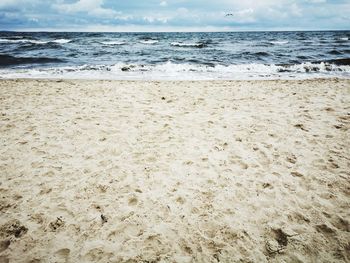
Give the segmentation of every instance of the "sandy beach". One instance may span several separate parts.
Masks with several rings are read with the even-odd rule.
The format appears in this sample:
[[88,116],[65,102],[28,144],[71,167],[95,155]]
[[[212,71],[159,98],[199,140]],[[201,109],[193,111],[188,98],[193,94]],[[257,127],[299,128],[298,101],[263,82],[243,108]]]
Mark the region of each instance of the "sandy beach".
[[0,262],[243,262],[350,262],[350,135],[350,80],[339,79],[252,81],[150,81],[25,80],[0,80]]

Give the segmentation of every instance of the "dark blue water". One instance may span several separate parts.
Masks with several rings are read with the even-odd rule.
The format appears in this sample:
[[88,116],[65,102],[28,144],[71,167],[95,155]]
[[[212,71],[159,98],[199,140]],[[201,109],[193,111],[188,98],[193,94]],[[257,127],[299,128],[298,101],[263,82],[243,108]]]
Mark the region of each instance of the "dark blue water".
[[247,32],[225,33],[36,33],[0,32],[0,77],[46,77],[81,78],[142,79],[229,79],[262,78],[302,78],[325,77],[350,77],[350,31],[335,31],[333,32]]

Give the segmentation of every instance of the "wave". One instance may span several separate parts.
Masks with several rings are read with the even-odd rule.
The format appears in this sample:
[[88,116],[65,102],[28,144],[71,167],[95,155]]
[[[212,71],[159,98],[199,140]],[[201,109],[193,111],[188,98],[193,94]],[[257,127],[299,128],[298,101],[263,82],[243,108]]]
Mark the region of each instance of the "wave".
[[101,42],[101,44],[106,45],[126,45],[127,43],[123,41],[104,41],[106,42]]
[[65,39],[55,39],[57,40],[49,41],[50,42],[61,44],[65,44],[70,42],[73,40]]
[[338,61],[334,61],[315,63],[308,63],[284,65],[269,64],[248,64],[226,65],[209,65],[184,63],[180,64],[169,62],[154,65],[136,64],[124,64],[120,63],[112,65],[87,65],[72,67],[62,67],[35,69],[12,69],[0,70],[0,76],[3,78],[55,78],[110,79],[165,79],[180,80],[195,79],[199,80],[204,79],[291,79],[323,77],[339,77],[350,78],[350,65],[349,61]]
[[140,43],[145,44],[155,44],[159,42],[158,40],[153,40],[149,39],[151,40],[141,40]]
[[[323,63],[336,65],[339,66],[350,66],[350,58],[344,58],[346,59],[342,59],[328,60],[324,61]],[[317,63],[321,63],[323,62],[319,62]]]
[[342,55],[342,52],[337,50],[332,50],[326,53],[329,53],[327,54],[336,55]]
[[274,45],[275,44],[273,44],[270,42],[260,42],[255,44],[257,45],[255,46],[260,47],[270,47]]
[[0,39],[0,43],[24,43],[41,44],[45,44],[49,42],[47,41],[31,40],[29,39]]
[[305,60],[309,60],[310,58],[310,57],[302,55],[297,56],[298,59],[305,61]]
[[334,43],[342,44],[347,45],[349,39],[347,38],[339,38],[335,40]]
[[59,59],[54,58],[44,57],[16,57],[8,55],[0,55],[0,67],[4,67],[16,65],[27,64],[34,64],[53,63],[59,63],[64,61]]
[[177,47],[191,47],[202,48],[206,47],[206,44],[204,43],[199,42],[195,43],[189,43],[177,42],[173,42],[169,45]]
[[287,44],[290,42],[288,41],[270,41],[271,44],[278,45],[282,45]]
[[50,42],[46,44],[42,44],[24,43],[23,45],[19,45],[13,50],[16,51],[24,52],[26,51],[41,50],[46,49],[44,50],[55,49],[60,49],[61,47],[61,45],[57,43]]
[[70,42],[73,40],[65,39],[58,39],[46,41],[37,40],[27,39],[16,39],[9,38],[5,39],[0,39],[0,43],[23,43],[40,44],[46,44],[50,43],[65,44]]
[[324,62],[318,63],[311,63],[309,62],[307,63],[287,65],[280,65],[276,68],[277,72],[282,73],[320,73],[341,72],[346,72],[350,73],[350,67],[348,66],[340,66],[335,64],[325,63]]
[[261,52],[243,52],[242,55],[250,55],[258,57],[266,57],[271,56],[271,54],[267,52],[259,51]]

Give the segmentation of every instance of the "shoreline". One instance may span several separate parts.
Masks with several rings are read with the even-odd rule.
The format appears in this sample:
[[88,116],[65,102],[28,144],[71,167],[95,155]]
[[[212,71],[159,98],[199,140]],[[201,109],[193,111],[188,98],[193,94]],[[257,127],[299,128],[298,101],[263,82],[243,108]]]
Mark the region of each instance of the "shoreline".
[[138,83],[151,82],[165,82],[163,83],[172,82],[176,82],[180,83],[185,82],[296,82],[300,81],[304,82],[323,81],[350,81],[350,78],[346,77],[335,77],[321,77],[300,79],[294,78],[296,79],[277,79],[279,78],[273,79],[208,79],[210,80],[204,79],[192,79],[194,80],[186,79],[183,80],[179,79],[174,80],[170,79],[111,79],[94,79],[78,78],[74,79],[68,78],[0,78],[0,81],[40,81],[51,82],[49,81],[58,82],[72,81],[77,82],[97,82],[101,81],[112,82],[134,82]]
[[157,261],[170,262],[349,262],[350,217],[349,208],[350,126],[350,80],[337,78],[298,80],[192,80],[188,81],[98,80],[58,79],[0,79],[0,174],[2,179],[0,186],[0,262],[126,262]]

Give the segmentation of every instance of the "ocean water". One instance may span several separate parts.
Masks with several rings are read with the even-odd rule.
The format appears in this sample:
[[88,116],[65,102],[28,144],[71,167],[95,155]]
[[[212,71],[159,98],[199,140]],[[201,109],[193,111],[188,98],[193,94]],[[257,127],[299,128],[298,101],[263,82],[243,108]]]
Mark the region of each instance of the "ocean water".
[[328,77],[350,78],[350,31],[330,31],[328,32],[257,32],[183,33],[64,33],[42,32],[38,33],[6,32],[0,32],[0,78],[38,78],[143,79],[147,80],[162,79],[180,80],[199,79],[298,79]]

